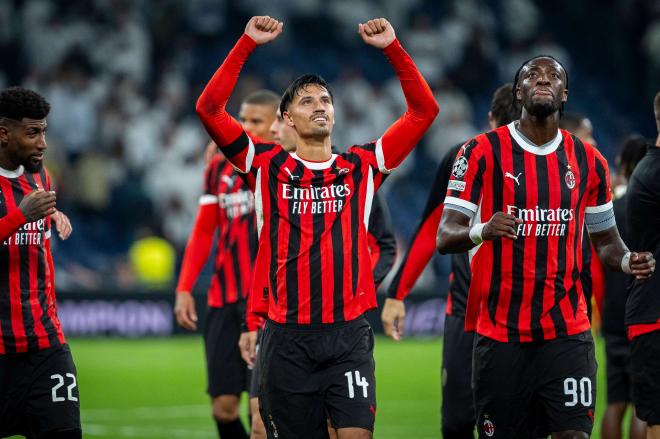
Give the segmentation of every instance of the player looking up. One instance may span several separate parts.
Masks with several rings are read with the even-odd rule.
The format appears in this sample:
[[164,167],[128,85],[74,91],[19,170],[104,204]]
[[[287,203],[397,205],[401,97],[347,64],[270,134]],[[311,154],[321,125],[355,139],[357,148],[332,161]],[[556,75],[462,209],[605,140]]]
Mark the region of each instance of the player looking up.
[[568,96],[568,78],[564,67],[551,56],[538,56],[523,63],[515,77],[513,91],[523,107],[520,120],[478,136],[466,144],[455,161],[437,238],[438,248],[442,253],[471,251],[472,276],[466,314],[466,329],[476,329],[473,357],[474,397],[479,437],[512,438],[532,430],[528,424],[534,407],[542,407],[544,416],[537,419],[551,432],[554,439],[589,437],[593,426],[596,368],[594,346],[580,279],[582,238],[585,223],[600,258],[608,268],[634,274],[641,279],[651,276],[656,264],[651,253],[630,253],[619,236],[612,209],[607,162],[593,146],[558,128],[558,121]]
[[256,46],[273,41],[282,31],[284,24],[269,17],[253,17],[247,24],[245,32],[206,87],[197,103],[197,111],[206,128],[225,155],[246,178],[255,195],[259,244],[253,288],[248,305],[250,311],[267,317],[261,344],[260,409],[269,437],[324,438],[328,435],[326,417],[330,419],[340,439],[372,437],[376,409],[372,331],[362,314],[376,306],[375,293],[366,229],[369,219],[373,197],[386,175],[398,165],[419,141],[436,116],[438,109],[430,89],[396,38],[392,26],[384,19],[376,19],[357,26],[364,43],[383,50],[401,82],[409,110],[376,141],[350,147],[344,154],[333,154],[331,136],[334,123],[334,110],[332,96],[325,81],[317,75],[304,75],[293,82],[284,94],[280,107],[284,120],[295,129],[298,138],[296,152],[289,154],[276,144],[253,142],[224,109],[243,65]]

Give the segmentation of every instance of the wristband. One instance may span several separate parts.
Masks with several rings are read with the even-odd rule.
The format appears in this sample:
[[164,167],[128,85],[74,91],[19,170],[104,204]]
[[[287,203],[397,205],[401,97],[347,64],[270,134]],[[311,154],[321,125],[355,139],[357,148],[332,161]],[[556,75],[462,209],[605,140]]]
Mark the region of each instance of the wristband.
[[469,236],[472,242],[477,245],[481,244],[483,241],[482,233],[484,228],[486,224],[484,223],[478,223],[471,228],[469,232]]
[[629,251],[627,252],[626,252],[622,258],[621,263],[621,268],[624,273],[628,274],[632,274],[632,271],[630,267],[630,262],[631,252]]

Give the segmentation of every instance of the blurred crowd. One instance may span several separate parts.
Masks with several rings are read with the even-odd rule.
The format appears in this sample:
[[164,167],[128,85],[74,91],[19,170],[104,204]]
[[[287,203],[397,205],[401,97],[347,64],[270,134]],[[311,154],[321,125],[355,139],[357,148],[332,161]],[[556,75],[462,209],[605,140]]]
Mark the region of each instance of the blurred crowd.
[[[59,288],[79,290],[128,290],[170,287],[193,221],[202,187],[204,145],[208,139],[193,110],[196,98],[252,15],[271,15],[285,21],[285,33],[274,45],[259,49],[248,63],[229,107],[235,115],[242,96],[259,88],[269,88],[280,93],[293,78],[305,72],[321,72],[333,85],[337,122],[332,142],[341,147],[374,139],[406,109],[397,79],[381,54],[363,45],[356,32],[357,23],[377,16],[387,17],[432,87],[442,110],[439,117],[417,150],[384,186],[400,245],[404,245],[418,221],[436,165],[450,147],[484,130],[491,94],[498,85],[511,81],[522,61],[538,53],[550,54],[562,62],[569,73],[569,109],[584,113],[592,120],[598,147],[613,164],[621,139],[630,132],[653,134],[650,100],[660,85],[660,1],[619,0],[604,8],[595,1],[467,0],[332,0],[94,0],[73,2],[66,0],[0,0],[0,87],[20,84],[37,90],[50,101],[47,165],[57,187],[59,208],[70,216],[76,230],[69,241],[56,243],[56,262]],[[448,263],[441,262],[422,279],[427,286],[448,272]]]

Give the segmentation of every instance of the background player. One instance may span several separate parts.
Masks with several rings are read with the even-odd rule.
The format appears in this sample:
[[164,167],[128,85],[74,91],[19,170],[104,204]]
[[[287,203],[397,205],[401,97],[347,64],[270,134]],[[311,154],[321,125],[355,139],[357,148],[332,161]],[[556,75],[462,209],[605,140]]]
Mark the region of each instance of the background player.
[[480,437],[512,438],[530,430],[529,417],[538,406],[544,408],[543,428],[548,428],[554,438],[588,438],[592,430],[595,393],[596,362],[585,300],[580,283],[582,233],[585,222],[600,259],[611,269],[622,270],[642,278],[650,276],[655,266],[652,253],[630,253],[617,232],[611,203],[607,162],[594,147],[558,128],[558,121],[568,94],[567,74],[563,66],[551,57],[541,56],[527,61],[518,70],[514,83],[515,96],[522,104],[521,120],[476,137],[466,144],[455,161],[438,234],[438,245],[441,252],[461,252],[473,249],[471,263],[473,277],[470,286],[466,316],[466,328],[476,328],[473,362],[475,408]]
[[[638,417],[648,424],[646,438],[651,439],[660,439],[660,294],[660,282],[657,276],[645,281],[634,279],[626,305],[626,321],[628,336],[631,341],[631,356],[633,401]],[[654,98],[654,111],[658,135],[654,147],[650,148],[646,155],[639,163],[632,174],[627,192],[628,232],[631,245],[641,245],[650,246],[655,256],[660,254],[660,91]]]
[[366,233],[373,194],[387,174],[403,160],[431,124],[438,110],[430,89],[398,42],[390,24],[384,19],[372,20],[358,27],[364,42],[384,51],[400,79],[409,109],[378,141],[350,148],[342,155],[332,154],[330,137],[335,119],[332,98],[325,81],[315,75],[305,75],[292,83],[283,96],[280,109],[287,123],[296,129],[298,141],[296,153],[289,154],[275,144],[254,144],[224,109],[245,60],[258,44],[269,43],[281,33],[283,24],[269,17],[252,17],[243,35],[209,83],[197,103],[198,114],[215,141],[240,172],[246,173],[259,207],[258,224],[260,243],[255,272],[254,293],[250,295],[249,311],[267,316],[261,346],[260,409],[269,437],[327,437],[326,417],[330,418],[340,438],[368,438],[372,436],[375,414],[373,335],[362,313],[375,307],[375,293]]
[[[605,340],[607,384],[607,408],[602,416],[602,439],[622,439],[622,424],[627,407],[632,400],[632,394],[630,368],[630,349],[624,321],[627,290],[633,278],[625,273],[605,271],[605,293],[603,299],[602,322],[601,331]],[[623,241],[630,243],[627,225],[627,216],[626,208],[627,198],[625,192],[627,183],[635,167],[646,153],[647,141],[640,136],[632,136],[624,141],[621,151],[617,158],[617,173],[623,186],[614,191],[616,197],[617,192],[621,195],[613,200],[613,205],[616,222]],[[630,439],[643,439],[645,435],[646,425],[635,416],[633,407],[629,433]]]
[[[56,311],[54,281],[54,269],[50,247],[50,217],[57,213],[55,193],[50,190],[50,179],[43,167],[43,160],[47,147],[45,135],[50,106],[43,97],[32,91],[17,86],[0,92],[0,243],[0,389],[0,437],[23,435],[29,438],[82,438],[76,369]],[[64,214],[59,214],[60,236],[65,239],[71,232],[70,224]]]
[[[450,281],[444,328],[442,363],[442,435],[446,439],[473,438],[475,422],[471,385],[473,333],[465,331],[465,308],[471,275],[467,252],[452,255]],[[403,262],[398,269],[388,291],[388,295],[382,313],[382,319],[385,333],[396,340],[400,340],[403,334],[405,313],[404,301],[436,250],[435,237],[444,206],[444,200],[454,161],[462,144],[458,144],[449,150],[440,164],[423,213],[421,222],[412,238]],[[498,88],[493,96],[487,122],[491,130],[520,118],[520,107],[513,99],[512,84],[508,83]]]
[[[243,180],[221,153],[216,153],[215,143],[206,148],[214,153],[205,173],[205,186],[195,224],[185,251],[176,297],[175,312],[178,324],[189,330],[196,330],[195,304],[191,291],[210,253],[214,237],[218,231],[218,244],[215,257],[214,272],[208,292],[208,306],[204,334],[208,381],[208,392],[212,399],[212,412],[221,438],[248,438],[239,416],[240,395],[249,385],[247,368],[241,357],[238,344],[245,313],[245,300],[251,280],[253,262],[256,255],[257,242],[253,195]],[[244,128],[252,137],[270,141],[270,126],[275,119],[276,109],[279,103],[279,96],[269,90],[261,90],[248,95],[242,103],[239,117]],[[257,431],[263,431],[255,399],[253,421]]]

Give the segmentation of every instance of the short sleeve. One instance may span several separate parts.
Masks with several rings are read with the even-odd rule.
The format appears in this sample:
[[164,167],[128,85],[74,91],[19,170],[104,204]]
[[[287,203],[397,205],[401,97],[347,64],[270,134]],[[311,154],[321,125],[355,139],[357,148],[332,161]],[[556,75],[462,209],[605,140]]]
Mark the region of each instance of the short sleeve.
[[464,212],[469,211],[473,215],[477,212],[482,193],[483,175],[486,165],[486,161],[482,144],[476,139],[472,139],[461,146],[455,159],[451,171],[450,178],[447,185],[447,191],[445,201],[446,208],[457,210]]

